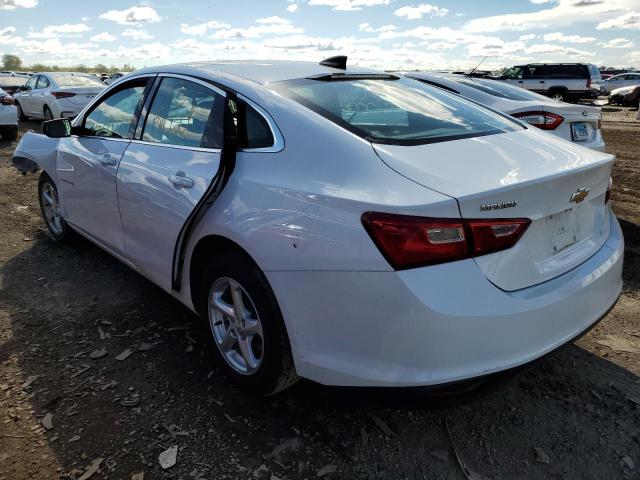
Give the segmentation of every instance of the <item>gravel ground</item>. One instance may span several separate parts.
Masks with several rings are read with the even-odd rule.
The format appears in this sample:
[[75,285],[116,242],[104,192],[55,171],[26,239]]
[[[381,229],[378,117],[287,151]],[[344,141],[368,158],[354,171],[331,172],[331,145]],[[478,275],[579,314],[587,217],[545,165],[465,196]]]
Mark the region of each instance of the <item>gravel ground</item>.
[[[638,327],[640,305],[640,123],[629,109],[605,107],[603,129],[609,152],[619,157],[614,170],[614,210],[620,219],[626,238],[624,289],[618,304],[590,334],[526,371],[497,380],[471,392],[436,395],[419,391],[328,388],[304,381],[278,397],[250,398],[229,385],[213,362],[207,334],[200,320],[162,291],[96,247],[83,240],[72,246],[58,246],[48,238],[36,202],[36,175],[21,176],[9,165],[15,142],[0,142],[0,480],[35,479],[310,479],[314,478],[383,479],[475,479],[558,478],[569,479],[640,478],[640,338]],[[176,464],[163,471],[160,461],[177,453]],[[22,132],[38,124],[23,124]]]

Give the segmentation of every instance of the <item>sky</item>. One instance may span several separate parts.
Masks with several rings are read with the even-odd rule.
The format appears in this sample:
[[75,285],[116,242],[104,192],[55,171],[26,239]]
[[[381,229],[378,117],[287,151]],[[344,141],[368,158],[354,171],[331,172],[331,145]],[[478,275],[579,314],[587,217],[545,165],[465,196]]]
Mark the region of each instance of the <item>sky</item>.
[[586,62],[615,67],[640,66],[640,0],[455,0],[430,3],[408,0],[141,0],[111,0],[104,2],[93,0],[0,0],[0,54],[10,53],[20,56],[26,64],[40,63],[61,65],[130,64],[138,67],[199,60],[280,59],[319,61],[332,55],[347,54],[350,64],[385,69],[470,69],[487,57],[481,68],[493,70],[525,62]]

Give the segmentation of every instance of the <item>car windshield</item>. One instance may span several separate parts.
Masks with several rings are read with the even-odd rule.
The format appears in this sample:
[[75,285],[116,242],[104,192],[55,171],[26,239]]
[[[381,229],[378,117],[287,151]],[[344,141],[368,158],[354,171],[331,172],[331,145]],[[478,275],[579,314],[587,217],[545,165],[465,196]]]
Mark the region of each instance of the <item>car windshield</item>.
[[477,80],[455,79],[460,83],[496,97],[519,101],[533,101],[548,100],[547,98],[519,87],[509,85],[498,81],[490,80]]
[[96,78],[91,76],[67,75],[52,75],[59,87],[75,87],[73,86],[82,87],[99,86],[103,87],[105,86],[103,82]]
[[365,76],[349,75],[350,76],[313,79],[299,79],[272,83],[271,87],[346,129],[374,143],[409,145],[430,143],[502,133],[523,128],[505,117],[465,100],[456,95],[414,80],[394,77],[384,78],[374,78]]
[[7,86],[22,86],[27,83],[28,77],[15,76],[0,76],[0,87]]

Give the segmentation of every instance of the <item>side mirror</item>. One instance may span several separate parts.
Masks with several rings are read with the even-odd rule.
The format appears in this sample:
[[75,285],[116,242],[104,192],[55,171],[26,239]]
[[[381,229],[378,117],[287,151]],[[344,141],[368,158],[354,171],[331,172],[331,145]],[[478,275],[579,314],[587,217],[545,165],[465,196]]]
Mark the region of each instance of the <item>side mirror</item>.
[[58,119],[55,119],[43,122],[42,125],[42,130],[45,135],[51,138],[58,138],[69,137],[72,131],[71,124],[68,118],[62,118]]

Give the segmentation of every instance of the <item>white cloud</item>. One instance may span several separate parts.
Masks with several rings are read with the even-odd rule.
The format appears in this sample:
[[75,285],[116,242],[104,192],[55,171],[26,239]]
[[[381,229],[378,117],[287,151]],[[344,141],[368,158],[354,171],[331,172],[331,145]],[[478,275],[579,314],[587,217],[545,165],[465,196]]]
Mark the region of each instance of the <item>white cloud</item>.
[[543,4],[548,3],[554,0],[530,0],[531,3],[536,4]]
[[290,21],[276,16],[257,19],[255,24],[245,28],[222,28],[218,29],[211,35],[208,38],[216,40],[223,39],[245,38],[246,39],[262,37],[266,35],[283,35],[302,34],[304,29],[292,25]]
[[0,29],[0,44],[2,39],[5,39],[6,42],[14,32],[15,34],[16,28],[11,26],[10,26],[2,29]]
[[6,9],[7,10],[12,10],[16,8],[33,8],[37,6],[39,0],[0,0],[0,10]]
[[294,3],[289,5],[286,8],[288,12],[295,13],[299,10],[299,5]]
[[27,35],[32,38],[38,38],[47,39],[62,36],[79,36],[81,34],[91,30],[91,28],[85,24],[79,23],[81,24],[73,24],[51,25],[44,27],[42,31],[36,32],[31,31]]
[[[619,15],[635,5],[640,6],[640,0],[559,0],[558,4],[552,7],[533,12],[499,15],[487,17],[482,17],[471,20],[465,24],[464,29],[468,31],[481,32],[494,32],[502,30],[524,30],[534,28],[550,28],[563,25],[571,25],[578,22],[593,21],[599,21],[605,18]],[[610,26],[604,26],[600,28],[613,28]],[[608,24],[607,21],[599,25]]]
[[198,35],[202,36],[209,30],[214,30],[219,29],[230,28],[229,24],[224,23],[214,20],[196,25],[181,24],[181,32],[186,34],[193,35]]
[[290,21],[281,17],[277,16],[269,16],[271,17],[266,17],[257,19],[256,18],[255,23],[260,24],[274,24],[287,25],[291,23]]
[[420,4],[416,6],[404,6],[394,11],[394,15],[401,17],[405,17],[408,19],[415,20],[420,19],[424,16],[429,16],[430,18],[437,17],[441,17],[445,16],[449,13],[448,9],[428,4]]
[[151,22],[157,22],[161,21],[161,17],[156,11],[156,10],[149,6],[134,6],[124,10],[111,10],[100,15],[100,18],[116,22],[123,25],[130,24],[137,24]]
[[384,32],[393,31],[397,29],[398,28],[394,25],[389,24],[376,28],[372,27],[370,24],[365,22],[366,23],[361,23],[359,26],[359,30],[365,32],[369,33],[380,32]]
[[96,35],[91,38],[91,41],[98,42],[112,42],[116,40],[116,37],[106,32],[102,32],[102,33]]
[[615,18],[610,19],[604,22],[598,24],[596,27],[597,30],[606,29],[616,28],[623,29],[640,29],[640,12],[631,12]]
[[565,35],[559,31],[554,33],[546,34],[543,37],[545,42],[555,42],[553,41],[568,43],[576,43],[581,44],[594,42],[597,39],[593,37],[584,37],[576,35]]
[[634,46],[634,42],[625,38],[616,38],[600,45],[604,48],[631,48]]
[[123,31],[121,35],[124,37],[128,37],[132,38],[136,40],[148,40],[154,38],[147,31],[143,29],[138,29],[128,28]]
[[560,45],[556,44],[536,44],[527,48],[526,51],[529,54],[549,55],[550,54],[555,55],[589,57],[594,56],[593,52],[586,51]]
[[525,35],[521,35],[519,38],[520,41],[528,41],[536,38],[538,36],[535,34],[523,34]]
[[309,0],[308,4],[314,6],[330,6],[333,10],[344,11],[349,11],[360,10],[364,7],[367,7],[383,5],[388,5],[391,0]]

